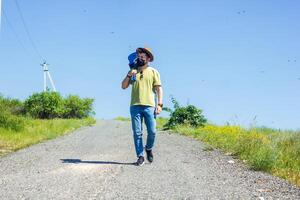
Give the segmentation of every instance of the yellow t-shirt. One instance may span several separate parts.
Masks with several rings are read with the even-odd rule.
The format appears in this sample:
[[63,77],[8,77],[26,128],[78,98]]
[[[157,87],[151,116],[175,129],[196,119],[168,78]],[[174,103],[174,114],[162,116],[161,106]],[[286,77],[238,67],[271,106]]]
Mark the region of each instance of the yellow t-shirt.
[[[144,105],[151,106],[155,107],[155,96],[154,91],[155,93],[154,86],[162,85],[161,84],[160,75],[158,71],[155,69],[151,67],[147,67],[141,72],[136,74],[136,81],[132,82],[131,83],[132,87],[131,96],[131,106],[134,105]],[[142,77],[141,79],[141,75],[142,73]]]

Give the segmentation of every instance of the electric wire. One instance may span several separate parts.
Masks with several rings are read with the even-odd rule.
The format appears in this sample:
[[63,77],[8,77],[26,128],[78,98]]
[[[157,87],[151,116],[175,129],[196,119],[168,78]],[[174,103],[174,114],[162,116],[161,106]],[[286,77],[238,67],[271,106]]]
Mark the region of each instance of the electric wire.
[[27,25],[24,18],[18,2],[17,0],[14,0],[15,3],[18,11],[21,18],[22,23],[25,29],[25,31],[30,42],[33,48],[38,56],[41,60],[44,60],[36,45],[35,46],[35,42],[34,42],[30,33]]
[[0,0],[0,32],[1,34],[1,30],[2,16],[2,0]]
[[27,54],[32,56],[32,54],[29,54],[29,52],[27,48],[25,46],[21,40],[19,36],[15,30],[14,26],[13,26],[8,17],[3,7],[2,9],[2,13],[7,24],[9,28],[10,28],[16,39],[16,40],[23,49]]

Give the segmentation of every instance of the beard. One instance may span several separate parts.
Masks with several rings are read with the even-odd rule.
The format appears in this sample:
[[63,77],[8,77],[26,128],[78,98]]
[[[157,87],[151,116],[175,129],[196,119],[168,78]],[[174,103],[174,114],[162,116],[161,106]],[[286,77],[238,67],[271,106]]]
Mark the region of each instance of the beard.
[[137,59],[135,63],[135,67],[138,67],[136,68],[141,67],[147,64],[147,62],[143,60],[139,59]]

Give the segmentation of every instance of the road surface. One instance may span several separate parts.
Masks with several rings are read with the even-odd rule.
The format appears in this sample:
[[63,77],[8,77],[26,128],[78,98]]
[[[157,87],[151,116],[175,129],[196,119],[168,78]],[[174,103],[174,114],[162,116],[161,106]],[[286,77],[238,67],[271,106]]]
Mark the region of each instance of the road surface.
[[165,132],[158,132],[154,152],[154,162],[151,164],[146,161],[145,165],[139,167],[131,164],[136,161],[130,122],[126,122],[110,120],[98,120],[95,126],[82,128],[70,134],[23,149],[0,158],[0,199],[39,199],[150,199],[262,199],[300,199],[300,188],[291,185],[283,180],[264,173],[250,170],[241,162],[216,150],[207,150],[205,144],[191,138]]

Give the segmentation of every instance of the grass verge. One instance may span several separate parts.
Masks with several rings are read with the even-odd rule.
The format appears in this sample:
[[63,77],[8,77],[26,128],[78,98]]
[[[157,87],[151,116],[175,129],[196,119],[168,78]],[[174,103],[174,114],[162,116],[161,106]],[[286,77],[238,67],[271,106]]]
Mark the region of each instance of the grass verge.
[[226,126],[206,125],[205,127],[195,128],[187,126],[178,126],[173,130],[176,132],[185,135],[190,136],[207,143],[214,147],[224,151],[246,162],[252,169],[264,171],[271,173],[271,174],[285,179],[298,186],[300,186],[300,131],[285,131],[266,128],[255,128],[245,129],[239,126]]
[[92,118],[86,118],[84,119],[55,119],[51,120],[29,119],[25,119],[24,127],[21,131],[16,131],[9,129],[0,128],[0,156],[4,155],[17,150],[45,140],[52,139],[59,136],[63,135],[80,127],[94,124],[96,121]]
[[[166,124],[168,122],[168,118],[158,117],[156,119],[156,128],[160,130],[162,130],[165,123]],[[124,117],[120,116],[113,119],[116,119],[114,120],[125,121],[131,121],[131,119],[129,118]]]
[[131,121],[131,119],[129,118],[124,117],[120,116],[113,119],[116,119],[114,120],[125,121]]
[[162,130],[164,129],[164,125],[168,122],[169,118],[158,117],[156,120],[157,129]]
[[[204,127],[194,128],[190,126],[180,125],[172,129],[172,133],[180,133],[180,134],[193,137],[206,143],[207,145],[204,150],[209,151],[213,150],[213,148],[217,148],[228,154],[238,158],[250,166],[254,170],[259,170],[267,172],[275,176],[281,177],[298,186],[300,186],[300,130],[295,131],[293,130],[280,130],[263,127],[255,127],[247,129],[237,126],[228,125],[224,126],[219,126],[211,124],[206,124]],[[164,129],[164,125],[168,122],[168,118],[162,118],[160,117],[156,119],[157,124],[157,128],[161,130]]]

